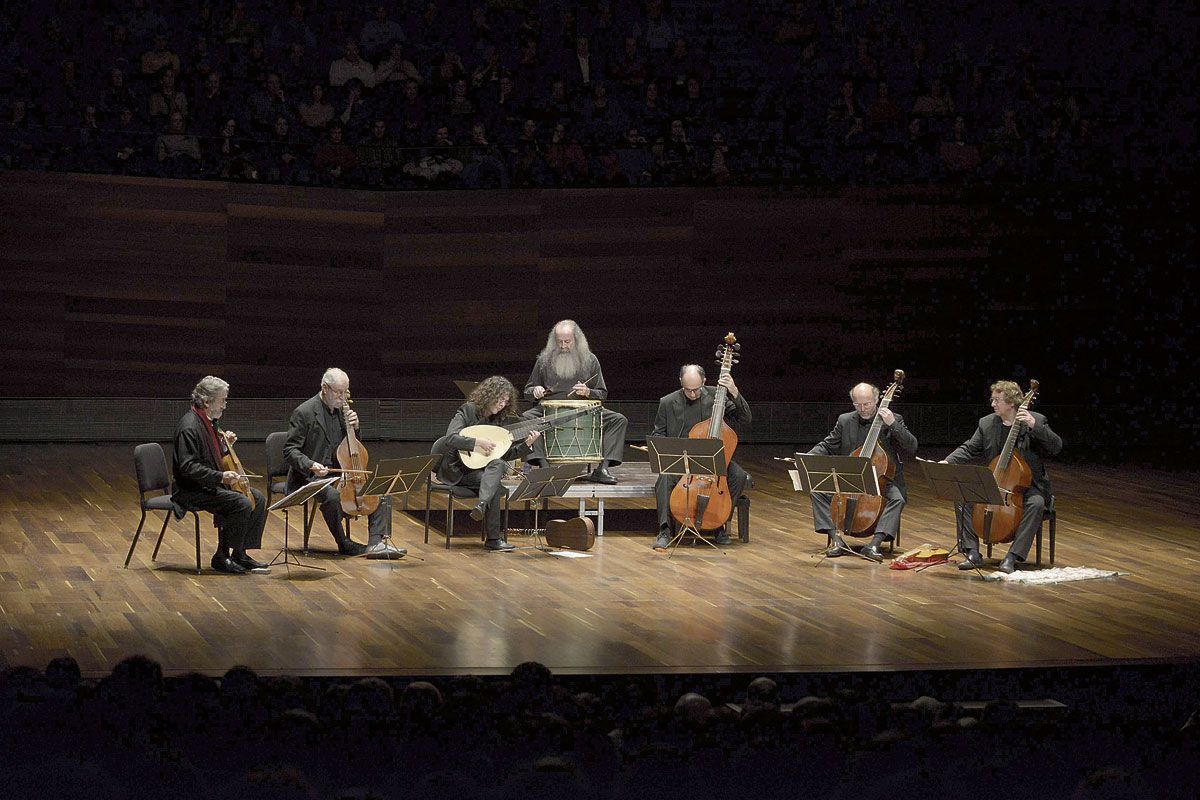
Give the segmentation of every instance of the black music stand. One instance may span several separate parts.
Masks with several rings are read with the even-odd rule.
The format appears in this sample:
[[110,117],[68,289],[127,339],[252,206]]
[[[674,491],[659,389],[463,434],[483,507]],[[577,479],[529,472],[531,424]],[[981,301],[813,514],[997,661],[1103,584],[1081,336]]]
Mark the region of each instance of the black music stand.
[[[795,457],[802,490],[808,493],[879,495],[878,481],[870,458],[859,456],[840,456],[796,453]],[[858,501],[852,499],[847,502],[841,530],[849,533]],[[876,561],[848,547],[840,535],[833,537],[835,549],[874,562]]]
[[956,541],[954,549],[963,554],[962,542],[959,533],[961,529],[960,515],[965,515],[969,504],[983,503],[987,505],[984,516],[983,540],[985,545],[991,545],[990,532],[993,513],[991,506],[1006,506],[1006,500],[997,483],[994,475],[986,466],[967,464],[948,464],[918,459],[913,463],[918,467],[914,471],[923,475],[938,498],[951,501],[955,504],[956,526]]
[[288,510],[292,507],[302,505],[317,495],[327,487],[340,480],[340,477],[336,476],[316,480],[305,484],[269,506],[268,511],[283,510],[285,517],[285,534],[283,547],[267,566],[272,566],[281,562],[287,569],[289,573],[291,565],[325,572],[325,568],[314,565],[302,563],[289,549],[289,532],[290,528]]
[[[375,471],[363,490],[362,495],[395,496],[403,496],[406,510],[408,505],[408,497],[411,492],[425,485],[432,471],[439,466],[443,454],[431,454],[398,459],[380,459],[376,464]],[[390,533],[384,535],[382,541],[387,542],[391,538]],[[418,560],[425,560],[417,556],[410,556]],[[388,561],[393,557],[389,552]]]
[[[726,467],[724,442],[719,438],[679,438],[650,436],[647,440],[651,471],[660,474],[680,476],[685,479],[695,476],[725,476]],[[678,531],[668,544],[671,558],[684,536],[689,534],[722,553],[727,554],[716,543],[703,535],[698,528],[694,519],[686,518]],[[699,517],[703,518],[704,508],[698,504]],[[687,506],[691,507],[690,481]]]
[[542,501],[534,504],[534,526],[532,530],[535,540],[534,548],[543,552],[551,552],[559,548],[552,548],[542,540],[542,530],[538,524],[538,516],[540,509],[550,498],[563,496],[575,480],[582,477],[577,464],[566,464],[544,468],[537,468],[525,473],[522,480],[509,496],[510,505],[513,501]]

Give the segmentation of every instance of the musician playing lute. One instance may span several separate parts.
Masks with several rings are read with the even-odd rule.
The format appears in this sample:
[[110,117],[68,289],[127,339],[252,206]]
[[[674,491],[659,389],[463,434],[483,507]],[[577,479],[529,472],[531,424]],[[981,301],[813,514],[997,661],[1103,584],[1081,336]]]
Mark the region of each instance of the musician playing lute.
[[[435,442],[431,452],[445,454],[436,474],[443,484],[468,488],[476,492],[480,499],[470,512],[473,519],[485,522],[486,536],[485,548],[491,551],[505,552],[514,549],[502,536],[501,519],[501,506],[504,490],[501,483],[507,469],[507,460],[525,457],[542,435],[539,429],[530,430],[523,439],[515,442],[498,458],[494,457],[497,443],[486,439],[463,435],[464,430],[478,425],[501,426],[504,412],[514,400],[515,388],[509,380],[501,376],[492,376],[479,383],[464,404],[459,407],[447,428],[446,434]],[[472,468],[464,464],[463,452],[478,453],[493,458],[483,468]]]

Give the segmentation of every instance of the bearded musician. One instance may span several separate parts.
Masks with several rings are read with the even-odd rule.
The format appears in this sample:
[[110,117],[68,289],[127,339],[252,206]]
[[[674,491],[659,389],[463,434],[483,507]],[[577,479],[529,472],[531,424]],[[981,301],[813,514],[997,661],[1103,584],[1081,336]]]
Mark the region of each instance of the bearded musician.
[[[546,345],[538,356],[524,390],[524,397],[538,404],[521,414],[524,419],[542,418],[542,400],[564,400],[581,399],[606,400],[608,393],[599,362],[589,347],[586,336],[574,320],[562,320],[555,325],[548,336]],[[602,428],[603,460],[585,480],[605,484],[618,483],[608,468],[621,463],[628,421],[624,415],[601,406],[600,412]],[[535,466],[548,466],[544,440],[536,442],[526,461]]]

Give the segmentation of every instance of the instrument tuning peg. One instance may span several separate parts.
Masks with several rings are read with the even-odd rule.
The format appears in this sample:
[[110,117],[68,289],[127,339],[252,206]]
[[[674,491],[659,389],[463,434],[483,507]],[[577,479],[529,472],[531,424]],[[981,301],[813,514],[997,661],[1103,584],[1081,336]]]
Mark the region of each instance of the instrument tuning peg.
[[735,351],[740,351],[741,347],[740,341],[739,343],[734,343],[733,347]]

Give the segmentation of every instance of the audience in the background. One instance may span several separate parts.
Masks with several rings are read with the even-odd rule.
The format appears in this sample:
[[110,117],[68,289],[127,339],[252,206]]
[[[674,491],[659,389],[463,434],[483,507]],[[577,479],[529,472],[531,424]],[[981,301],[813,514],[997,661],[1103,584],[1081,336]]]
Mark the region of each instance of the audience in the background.
[[[1138,114],[1155,102],[1129,72],[1097,77],[1086,46],[1060,53],[964,20],[946,25],[915,8],[877,1],[760,4],[749,20],[744,4],[614,0],[564,6],[545,0],[443,6],[437,3],[319,4],[249,0],[221,4],[136,1],[44,16],[37,4],[9,3],[0,11],[1,166],[26,169],[92,170],[165,176],[181,175],[175,144],[181,125],[203,152],[230,151],[227,120],[234,119],[238,151],[256,160],[290,152],[288,167],[246,160],[257,180],[324,185],[335,168],[315,161],[331,120],[341,122],[343,145],[358,152],[359,164],[338,183],[369,188],[480,187],[502,185],[646,185],[817,182],[852,183],[1069,180],[1099,169],[1133,171],[1161,147],[1177,147],[1178,131],[1143,132],[1135,147],[1122,146],[1115,122],[1101,142],[1094,120],[1114,120],[1114,104],[1137,95]],[[141,136],[168,142],[165,157],[113,160],[110,141],[132,127]],[[470,142],[478,125],[486,130],[486,169],[431,169],[464,159],[461,147],[439,153],[438,130],[447,129],[442,141]],[[205,158],[183,172],[192,177],[226,179],[228,160]],[[1074,11],[1064,7],[1043,21],[1046,27],[1068,24]],[[96,107],[91,134],[78,135],[88,105]],[[649,143],[631,148],[630,127]],[[121,122],[122,109],[132,110],[132,123]],[[380,145],[376,122],[388,132]]]

